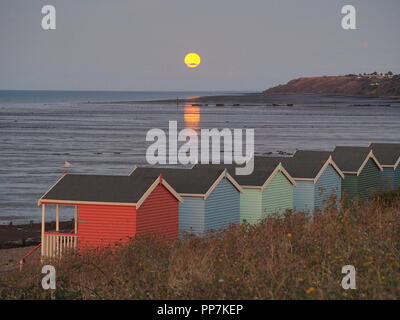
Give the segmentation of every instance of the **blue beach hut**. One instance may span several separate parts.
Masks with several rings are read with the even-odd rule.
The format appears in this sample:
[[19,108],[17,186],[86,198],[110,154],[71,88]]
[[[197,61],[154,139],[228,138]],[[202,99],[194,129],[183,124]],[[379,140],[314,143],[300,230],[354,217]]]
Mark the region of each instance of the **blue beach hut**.
[[233,177],[229,174],[227,170],[201,169],[194,170],[190,169],[156,168],[144,168],[140,167],[135,169],[131,174],[132,177],[144,176],[145,177],[156,177],[161,174],[173,187],[184,200],[179,207],[179,228],[181,232],[186,232],[196,234],[201,234],[209,230],[216,230],[227,227],[231,224],[240,224],[240,196],[242,189]]
[[293,210],[293,193],[295,182],[288,172],[284,168],[281,163],[276,163],[272,161],[270,166],[263,166],[262,171],[256,168],[250,175],[237,175],[236,172],[237,165],[230,165],[218,164],[220,165],[206,164],[196,165],[193,170],[197,168],[227,168],[230,173],[243,189],[243,191],[240,195],[240,207],[241,221],[253,224],[257,223],[268,216],[274,214],[282,215],[287,210]]

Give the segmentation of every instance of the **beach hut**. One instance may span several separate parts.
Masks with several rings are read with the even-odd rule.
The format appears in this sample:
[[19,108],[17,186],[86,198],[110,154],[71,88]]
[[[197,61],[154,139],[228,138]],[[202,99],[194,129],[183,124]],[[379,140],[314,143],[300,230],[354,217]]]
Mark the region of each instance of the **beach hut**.
[[255,169],[250,175],[235,175],[235,169],[239,166],[233,165],[196,165],[193,169],[200,168],[227,168],[229,172],[240,185],[244,191],[240,195],[240,214],[241,222],[246,222],[254,224],[271,214],[281,214],[290,209],[293,209],[293,190],[296,183],[290,175],[280,163],[271,162],[267,167],[265,164],[262,170]]
[[155,177],[161,174],[170,182],[172,186],[185,201],[179,205],[179,227],[180,231],[199,235],[209,230],[217,230],[231,225],[240,223],[240,195],[242,189],[232,176],[225,170],[205,170],[162,168],[148,168],[138,167],[131,174],[132,177]]
[[[342,180],[344,176],[342,172],[333,160],[329,152],[321,151],[303,151],[302,153],[298,152],[292,157],[288,157],[274,158],[281,161],[283,165],[296,182],[293,195],[293,203],[295,211],[308,212],[313,212],[318,209],[322,209],[326,207],[331,199],[335,199],[338,204],[341,198],[341,192]],[[256,163],[265,161],[261,156]]]
[[400,144],[384,143],[371,143],[369,146],[380,163],[383,169],[381,173],[380,182],[380,187],[383,189],[392,189],[400,187]]
[[334,161],[342,171],[345,176],[345,178],[342,183],[342,193],[347,195],[349,199],[353,199],[357,197],[366,198],[373,192],[379,188],[379,181],[382,168],[379,162],[375,156],[372,150],[368,147],[337,146],[332,153],[332,157]]
[[[51,257],[61,254],[64,249],[69,248],[89,249],[105,247],[127,243],[132,237],[142,234],[156,234],[168,239],[178,239],[178,206],[183,200],[164,178],[160,176],[150,179],[124,176],[88,175],[66,174],[47,192],[39,199],[38,203],[42,208],[42,256]],[[63,205],[75,207],[75,227],[72,233],[59,233],[60,207]],[[55,205],[56,217],[56,232],[45,232],[46,208],[51,205]]]
[[[330,151],[299,150],[293,156],[292,162],[289,171],[291,171],[297,184],[298,188],[295,188],[295,208],[300,211],[308,210],[324,209],[329,204],[331,200],[335,199],[338,205],[342,197],[342,183],[344,178],[344,174],[333,160]],[[310,201],[308,189],[312,190],[312,198]],[[308,202],[314,204],[309,208]],[[312,182],[313,186],[309,185]]]

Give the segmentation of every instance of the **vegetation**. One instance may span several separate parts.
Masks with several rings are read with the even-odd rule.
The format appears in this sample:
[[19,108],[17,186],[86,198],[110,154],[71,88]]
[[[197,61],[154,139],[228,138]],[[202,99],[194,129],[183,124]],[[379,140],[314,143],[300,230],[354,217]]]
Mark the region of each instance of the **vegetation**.
[[[332,206],[312,217],[305,214],[287,212],[284,217],[270,217],[255,226],[246,224],[231,227],[223,231],[209,234],[205,237],[189,237],[185,240],[166,243],[150,237],[139,238],[129,245],[113,250],[81,255],[69,255],[59,262],[53,262],[57,271],[57,289],[45,291],[41,287],[41,267],[38,261],[26,266],[22,272],[16,271],[0,275],[0,299],[400,299],[400,190],[377,195],[368,201],[343,205],[341,211]],[[343,290],[340,282],[344,276],[341,272],[344,265],[354,265],[357,272],[357,290]]]
[[263,92],[267,94],[331,94],[355,96],[393,97],[400,97],[400,76],[391,74],[389,72],[385,74],[379,74],[376,72],[372,72],[374,73],[361,75],[349,74],[341,76],[308,77],[291,80],[286,84],[277,86],[264,91]]

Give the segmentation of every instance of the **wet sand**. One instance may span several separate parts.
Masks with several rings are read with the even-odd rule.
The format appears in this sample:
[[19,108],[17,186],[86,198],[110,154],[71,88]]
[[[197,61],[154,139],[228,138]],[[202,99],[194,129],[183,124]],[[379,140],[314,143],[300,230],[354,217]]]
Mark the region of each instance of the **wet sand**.
[[275,94],[253,93],[237,93],[239,94],[223,95],[201,96],[194,96],[189,98],[179,99],[171,99],[144,101],[124,101],[102,102],[93,102],[93,104],[167,104],[171,105],[176,104],[188,104],[193,103],[199,106],[217,105],[222,106],[254,106],[258,105],[273,106],[313,105],[317,104],[321,105],[344,104],[351,106],[355,106],[361,104],[365,106],[370,105],[378,105],[387,106],[392,103],[400,104],[400,97],[379,97],[357,96],[353,96],[335,95],[331,94],[327,95],[301,94]]

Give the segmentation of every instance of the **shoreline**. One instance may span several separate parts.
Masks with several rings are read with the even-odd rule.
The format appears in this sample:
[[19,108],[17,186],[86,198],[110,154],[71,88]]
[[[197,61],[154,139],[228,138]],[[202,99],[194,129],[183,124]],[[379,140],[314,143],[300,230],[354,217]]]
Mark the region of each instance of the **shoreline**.
[[268,103],[273,104],[285,98],[290,100],[296,97],[326,97],[337,98],[342,97],[346,98],[363,99],[396,100],[393,102],[399,102],[400,96],[386,96],[364,95],[350,95],[330,93],[319,94],[309,93],[266,93],[261,92],[257,93],[242,93],[227,95],[222,95],[200,96],[192,98],[151,100],[116,101],[107,101],[85,102],[85,104],[145,104],[149,105],[154,104],[175,104],[200,103],[217,104],[226,101],[225,105],[238,106],[243,105],[241,106],[263,105]]
[[[176,107],[172,100],[170,105],[162,105],[149,107],[143,106],[137,116],[135,107],[128,104],[113,107],[108,105],[96,106],[81,104],[72,108],[56,108],[60,115],[59,125],[54,125],[54,110],[52,106],[43,108],[44,120],[38,117],[36,107],[23,109],[23,117],[16,122],[13,107],[7,107],[4,113],[11,129],[21,131],[21,142],[16,146],[9,144],[8,151],[11,157],[3,159],[3,167],[12,171],[7,181],[13,187],[12,193],[4,193],[6,202],[10,203],[4,213],[4,225],[0,225],[0,247],[19,247],[40,241],[39,231],[29,228],[29,219],[35,216],[34,222],[39,222],[39,216],[32,204],[38,196],[31,187],[26,188],[25,184],[31,185],[39,183],[40,190],[48,190],[63,169],[62,165],[65,160],[71,161],[75,168],[71,168],[71,172],[101,171],[105,170],[104,174],[126,174],[132,170],[132,163],[143,164],[143,151],[134,149],[122,139],[116,143],[112,135],[105,134],[106,142],[100,151],[93,148],[93,143],[97,138],[91,131],[88,140],[82,140],[82,145],[78,149],[86,149],[85,154],[78,153],[73,145],[69,151],[51,141],[45,144],[44,155],[33,152],[27,158],[24,142],[28,141],[42,149],[42,140],[36,137],[45,137],[50,128],[57,139],[64,139],[65,133],[59,130],[60,125],[71,137],[79,139],[79,131],[82,127],[69,119],[88,119],[94,114],[99,116],[99,129],[103,124],[103,115],[113,115],[113,119],[106,120],[112,134],[129,138],[136,142],[141,141],[141,130],[149,128],[139,122],[144,119],[154,119],[161,122],[167,117],[181,119],[189,126],[196,125],[206,128],[210,125],[218,128],[243,126],[257,129],[259,139],[256,154],[279,153],[280,149],[286,152],[294,152],[296,148],[303,148],[310,143],[312,149],[331,149],[333,145],[331,132],[340,132],[339,143],[351,143],[364,144],[371,140],[371,131],[375,141],[398,140],[395,121],[400,111],[400,100],[366,98],[362,99],[353,99],[336,96],[281,94],[268,95],[257,93],[235,93],[234,95],[206,96],[186,100],[187,104]],[[264,99],[271,96],[276,99],[276,103],[269,100],[267,104],[254,107],[243,107],[249,100]],[[305,126],[309,132],[314,131],[323,136],[316,139],[310,134],[303,135]],[[54,178],[45,178],[36,176],[39,172],[54,175]],[[368,133],[353,127],[353,120],[357,126],[368,127]],[[208,107],[200,107],[212,101],[221,105],[216,108],[210,103]],[[326,121],[325,117],[329,117],[329,129],[320,120]],[[35,129],[31,129],[30,123],[40,123]],[[113,123],[115,114],[116,123],[123,121],[124,127]],[[378,125],[375,120],[376,112],[380,113]],[[55,170],[53,165],[58,163],[61,168]],[[14,223],[14,227],[7,226],[10,221]],[[351,125],[347,126],[345,121],[351,121]],[[11,130],[11,135],[5,137],[11,139],[13,135]],[[287,126],[291,131],[288,137]],[[367,125],[363,119],[367,116]],[[32,131],[36,135],[31,139]],[[14,165],[14,161],[23,165]],[[353,142],[346,142],[349,137]],[[144,149],[145,145],[137,145]],[[23,208],[20,212],[18,206]],[[343,118],[347,116],[355,118]]]

